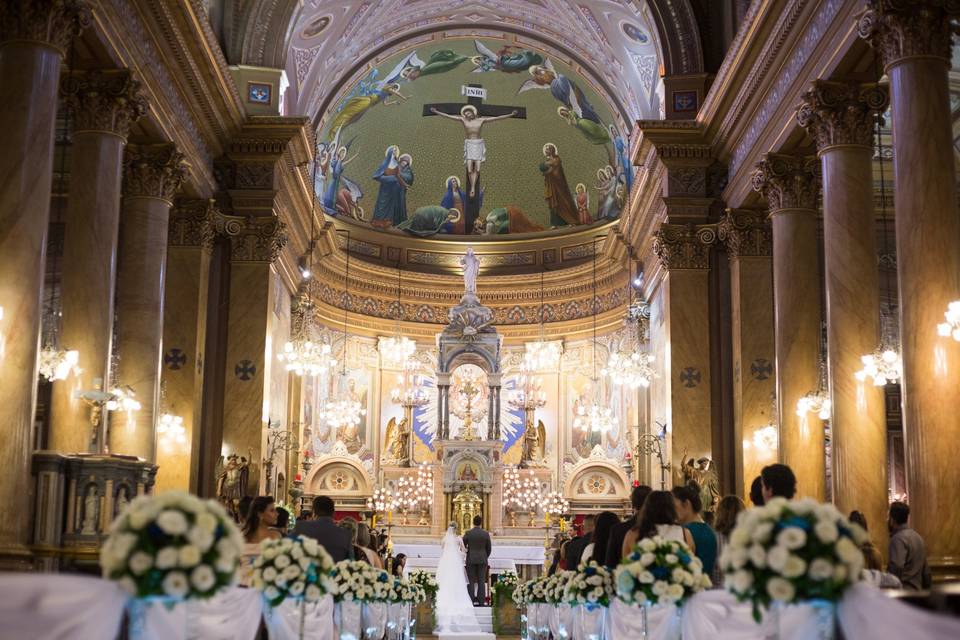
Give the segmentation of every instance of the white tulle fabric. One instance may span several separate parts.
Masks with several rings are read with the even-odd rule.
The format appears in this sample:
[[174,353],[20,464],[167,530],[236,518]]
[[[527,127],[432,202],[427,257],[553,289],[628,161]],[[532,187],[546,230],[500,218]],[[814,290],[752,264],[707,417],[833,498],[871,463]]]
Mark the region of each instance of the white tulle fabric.
[[472,602],[467,589],[467,581],[464,562],[465,550],[459,537],[449,529],[441,541],[441,552],[436,573],[437,589],[436,604],[437,632],[479,632],[480,628]]
[[119,631],[127,596],[111,582],[92,577],[42,574],[8,574],[0,576],[0,617],[3,637],[16,638],[46,638],[52,640],[83,638],[116,638]]

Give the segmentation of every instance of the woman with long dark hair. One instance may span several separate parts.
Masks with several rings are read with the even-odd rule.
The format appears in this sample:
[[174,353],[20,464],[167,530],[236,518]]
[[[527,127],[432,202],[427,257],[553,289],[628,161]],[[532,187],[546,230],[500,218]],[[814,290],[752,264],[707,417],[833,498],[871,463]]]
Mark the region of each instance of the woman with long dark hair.
[[692,536],[696,546],[695,552],[702,562],[704,574],[712,575],[717,557],[717,540],[715,532],[704,520],[702,516],[703,506],[699,486],[692,482],[682,486],[675,486],[672,490],[678,517],[678,521]]
[[621,553],[622,557],[629,555],[638,541],[650,537],[659,536],[663,538],[685,542],[695,553],[695,544],[689,531],[678,525],[677,514],[673,496],[669,491],[653,491],[647,498],[642,509],[637,518],[637,525],[629,531],[625,537]]
[[605,511],[597,516],[596,522],[591,543],[585,548],[583,559],[585,561],[594,560],[599,565],[604,565],[606,561],[606,557],[607,547],[613,527],[619,522],[619,518],[613,512]]
[[258,544],[265,539],[277,539],[281,537],[280,533],[273,529],[277,523],[278,515],[273,496],[257,496],[251,503],[243,528],[243,534],[246,542],[252,544]]

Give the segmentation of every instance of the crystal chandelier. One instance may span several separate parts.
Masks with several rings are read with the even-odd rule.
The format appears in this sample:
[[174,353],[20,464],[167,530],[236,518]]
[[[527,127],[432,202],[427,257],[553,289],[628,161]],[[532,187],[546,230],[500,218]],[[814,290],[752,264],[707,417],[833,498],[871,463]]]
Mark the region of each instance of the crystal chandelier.
[[562,350],[560,341],[547,341],[545,335],[544,275],[544,271],[540,271],[540,309],[539,336],[537,341],[525,344],[524,360],[530,372],[541,371],[555,371],[558,366]]
[[141,409],[141,404],[136,398],[136,394],[133,388],[127,385],[122,386],[115,386],[109,392],[112,397],[106,403],[106,409],[109,411],[123,411],[129,413],[137,411]]
[[649,322],[649,305],[642,300],[634,302],[633,297],[634,287],[642,283],[642,278],[638,275],[635,279],[631,277],[628,282],[629,294],[629,302],[624,323],[624,337],[616,349],[610,352],[606,366],[601,371],[601,375],[608,377],[614,385],[627,387],[632,390],[642,387],[647,389],[657,374],[652,366],[655,358],[646,348]]
[[535,410],[546,405],[546,394],[541,388],[541,380],[533,375],[531,365],[525,360],[520,366],[520,373],[517,379],[516,387],[510,391],[507,402],[511,409],[520,410]]
[[756,448],[768,451],[773,451],[777,449],[778,445],[778,432],[776,426],[772,424],[769,424],[756,430],[753,435],[753,443]]
[[412,358],[408,358],[403,361],[403,368],[397,379],[397,384],[391,391],[391,401],[404,407],[421,407],[429,401],[427,390],[423,386],[420,371],[420,364]]
[[78,374],[82,371],[78,366],[80,353],[76,350],[66,350],[56,347],[52,342],[48,342],[39,353],[38,360],[39,372],[47,381],[65,380],[71,373]]
[[588,405],[581,404],[576,407],[573,427],[582,431],[604,433],[614,430],[618,426],[618,422],[612,408],[604,403],[601,398],[600,387],[600,380],[597,374],[596,352],[597,340],[596,334],[597,326],[597,253],[596,239],[594,239],[593,256],[593,285],[592,298],[593,324],[592,347],[592,359],[593,375],[591,379],[592,385],[593,401]]
[[872,353],[861,357],[863,368],[855,373],[857,380],[862,382],[870,379],[874,386],[884,386],[888,384],[893,384],[899,381],[902,375],[902,359],[895,347],[881,345]]
[[390,337],[380,337],[378,341],[378,350],[385,365],[400,366],[405,365],[407,361],[416,351],[416,342],[402,335],[401,322],[403,311],[401,299],[402,285],[402,272],[398,261],[397,266],[397,283],[395,309],[396,315],[396,324],[395,335]]
[[159,418],[157,428],[157,432],[160,439],[171,444],[182,445],[186,443],[186,434],[182,417],[168,413],[163,413]]
[[795,411],[797,416],[804,419],[809,412],[816,413],[818,418],[822,420],[830,420],[831,414],[832,404],[828,390],[827,375],[827,371],[825,359],[821,357],[819,368],[819,372],[818,385],[816,390],[810,392],[798,399]]
[[951,337],[956,341],[960,342],[960,299],[949,303],[947,311],[944,314],[945,322],[938,324],[937,329],[939,335],[943,337]]

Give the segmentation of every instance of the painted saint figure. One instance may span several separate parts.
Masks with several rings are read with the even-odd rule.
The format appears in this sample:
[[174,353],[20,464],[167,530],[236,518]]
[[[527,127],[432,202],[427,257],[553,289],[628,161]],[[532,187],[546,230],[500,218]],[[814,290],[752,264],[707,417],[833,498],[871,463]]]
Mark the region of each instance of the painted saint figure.
[[591,224],[593,219],[589,211],[589,194],[587,191],[586,186],[582,183],[578,183],[575,188],[576,196],[576,201],[578,216],[580,224]]
[[450,233],[455,234],[462,234],[466,233],[464,214],[465,210],[465,196],[461,189],[460,179],[456,176],[449,176],[446,181],[446,191],[439,205],[445,209],[456,209],[460,214],[457,220],[452,225]]
[[466,105],[461,108],[459,116],[444,113],[435,108],[430,109],[431,113],[459,122],[463,125],[465,133],[464,150],[464,158],[469,180],[469,197],[473,198],[476,194],[476,184],[479,174],[481,165],[486,159],[486,151],[485,144],[481,136],[482,128],[485,123],[511,118],[519,114],[517,109],[506,115],[479,117],[477,108],[471,105]]
[[398,225],[407,219],[406,192],[413,183],[412,157],[408,154],[399,155],[399,148],[394,145],[387,148],[384,160],[373,175],[373,179],[379,182],[380,186],[372,218],[371,224],[376,227],[384,228]]
[[348,150],[346,146],[341,146],[337,150],[335,155],[329,165],[329,173],[327,177],[326,188],[324,193],[322,202],[325,209],[329,211],[335,211],[338,197],[340,191],[341,177],[345,167],[357,157],[357,154],[348,159],[346,158]]
[[549,208],[552,226],[573,225],[578,224],[577,207],[571,194],[556,145],[548,143],[543,146],[544,159],[539,167],[544,177],[545,187],[545,199]]
[[416,236],[427,237],[441,233],[452,233],[452,226],[462,219],[462,214],[458,209],[439,206],[430,205],[418,208],[406,221],[395,227]]
[[528,70],[532,78],[522,84],[517,94],[534,89],[549,90],[555,98],[573,112],[577,118],[584,118],[601,125],[601,120],[581,89],[574,83],[554,68],[551,62],[548,58],[543,65],[533,65]]

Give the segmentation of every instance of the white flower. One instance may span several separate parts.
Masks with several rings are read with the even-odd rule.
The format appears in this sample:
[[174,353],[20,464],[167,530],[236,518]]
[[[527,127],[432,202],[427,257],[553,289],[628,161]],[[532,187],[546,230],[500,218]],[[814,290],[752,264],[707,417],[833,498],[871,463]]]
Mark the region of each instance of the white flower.
[[271,566],[264,569],[262,573],[264,581],[269,582],[273,582],[276,578],[278,574],[274,567]]
[[682,585],[676,584],[672,584],[669,588],[667,595],[673,599],[678,600],[682,598],[684,594],[684,590]]
[[834,568],[833,575],[833,579],[838,582],[846,580],[849,574],[846,566],[842,564],[837,564]]
[[196,522],[196,526],[210,534],[214,534],[218,525],[218,521],[216,517],[210,513],[206,512],[202,512],[197,515]]
[[834,569],[833,564],[827,560],[822,558],[816,558],[810,564],[808,574],[811,579],[817,581],[821,581],[829,579],[833,575]]
[[295,581],[289,588],[289,593],[294,596],[299,596],[304,590],[306,584],[302,581]]
[[[749,559],[754,566],[761,569],[766,567],[766,559],[767,553],[763,546],[759,544],[753,544],[749,550]],[[743,566],[744,562],[738,566],[734,567],[739,568]]]
[[646,584],[654,584],[655,579],[653,575],[650,571],[642,571],[637,578],[639,582]]
[[228,538],[221,538],[216,545],[216,552],[222,557],[227,557],[232,558],[239,555],[239,549],[234,545],[232,540]]
[[773,570],[777,572],[781,572],[787,560],[789,553],[786,548],[779,546],[775,546],[767,553],[767,565]]
[[814,533],[821,541],[828,544],[837,541],[839,533],[836,525],[833,521],[821,520],[814,525]]
[[196,566],[201,561],[201,554],[199,549],[192,545],[186,545],[180,548],[179,553],[178,562],[179,566],[188,568]]
[[168,509],[161,512],[157,518],[156,522],[159,528],[169,535],[173,536],[185,534],[189,527],[189,523],[182,512]]
[[131,595],[137,595],[137,585],[129,576],[125,576],[116,581],[119,588]]
[[790,550],[800,549],[806,542],[806,534],[802,528],[790,526],[784,529],[777,535],[777,544],[785,547]]
[[796,578],[802,576],[806,572],[807,566],[806,561],[795,555],[790,555],[784,565],[781,573],[787,578]]
[[728,575],[728,586],[736,592],[745,593],[753,584],[753,577],[751,573],[742,570]]
[[306,600],[312,602],[319,600],[321,598],[322,594],[321,590],[315,585],[308,585],[305,590],[304,595]]
[[275,557],[274,564],[278,569],[283,569],[291,564],[291,560],[289,556],[284,554],[281,554]]
[[158,551],[156,558],[156,567],[163,570],[172,568],[176,566],[178,561],[178,550],[174,547],[164,547]]
[[213,535],[205,530],[197,526],[193,526],[187,534],[187,539],[190,543],[199,548],[202,552],[206,552],[212,547],[214,540]]
[[219,556],[215,563],[215,567],[218,572],[223,573],[232,574],[236,569],[236,557]]
[[110,537],[111,552],[121,559],[125,559],[137,542],[137,536],[130,533],[123,533]]
[[179,571],[171,571],[164,579],[162,583],[162,587],[165,594],[173,598],[183,598],[189,591],[189,583],[185,574]]
[[130,556],[129,563],[130,570],[133,574],[138,576],[141,575],[151,568],[153,564],[153,558],[148,554],[141,551],[137,551]]
[[800,516],[806,516],[812,513],[818,504],[814,499],[807,498],[791,501],[790,509],[796,514]]
[[272,601],[279,597],[280,593],[276,587],[272,586],[268,586],[263,590],[264,595],[267,599]]
[[318,543],[315,539],[311,538],[302,538],[302,544],[304,549],[308,554],[312,556],[317,555],[319,547]]
[[848,564],[862,563],[862,553],[858,547],[848,538],[844,537],[837,541],[835,548],[835,552],[842,561]]
[[676,564],[679,560],[679,559],[676,555],[671,553],[666,555],[665,558],[666,563],[671,564]]
[[196,589],[203,592],[210,590],[216,584],[216,577],[212,569],[206,565],[202,565],[195,568],[191,573],[191,582]]
[[772,522],[763,522],[755,527],[750,535],[753,542],[763,543],[769,541],[774,525]]
[[647,552],[652,551],[657,547],[654,541],[648,538],[645,538],[638,543],[642,551]]
[[282,574],[286,580],[290,581],[300,576],[302,572],[298,564],[291,564],[284,569]]
[[782,602],[791,602],[795,596],[795,589],[792,583],[783,578],[774,577],[767,581],[767,594],[774,600]]
[[262,545],[266,548],[263,548],[262,555],[266,560],[271,560],[277,556],[278,552],[277,548],[270,546]]
[[142,529],[153,519],[154,514],[144,510],[138,510],[129,512],[129,524],[131,529],[138,530]]
[[649,566],[655,562],[655,555],[650,552],[644,552],[640,558],[640,563],[644,566]]
[[658,596],[661,596],[667,593],[669,587],[668,583],[662,580],[658,580],[654,582],[652,589],[653,593]]
[[745,527],[739,526],[732,531],[730,539],[730,545],[734,547],[742,547],[747,545],[751,540],[751,536],[750,531]]

